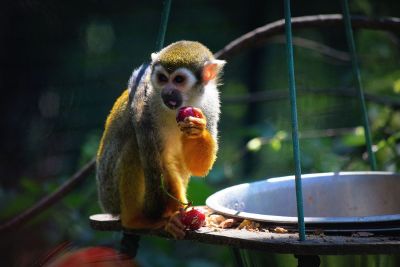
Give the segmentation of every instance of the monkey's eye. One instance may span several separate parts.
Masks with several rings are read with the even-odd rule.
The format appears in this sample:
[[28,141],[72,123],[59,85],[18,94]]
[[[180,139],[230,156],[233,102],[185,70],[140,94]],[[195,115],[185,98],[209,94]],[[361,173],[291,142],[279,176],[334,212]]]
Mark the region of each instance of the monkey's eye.
[[177,75],[176,77],[175,75],[174,81],[175,83],[180,84],[184,82],[185,81],[185,77],[181,75]]
[[161,73],[159,73],[158,75],[157,73],[157,78],[160,83],[163,83],[168,82],[168,77],[165,75]]

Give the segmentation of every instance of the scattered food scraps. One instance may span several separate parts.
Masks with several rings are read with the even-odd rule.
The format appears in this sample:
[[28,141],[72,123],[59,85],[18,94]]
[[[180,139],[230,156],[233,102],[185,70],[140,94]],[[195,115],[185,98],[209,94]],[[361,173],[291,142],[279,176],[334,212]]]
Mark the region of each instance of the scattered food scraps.
[[323,236],[324,234],[324,230],[322,229],[315,229],[314,234],[317,235]]
[[254,222],[250,220],[244,219],[246,220],[243,220],[241,224],[238,227],[238,229],[243,229],[251,231],[259,231],[260,224],[256,222]]
[[219,227],[224,229],[228,228],[232,228],[233,226],[236,222],[236,220],[231,218],[229,219],[227,219],[223,221],[219,224]]
[[236,219],[232,218],[225,218],[224,216],[217,214],[212,214],[208,216],[207,215],[206,225],[207,227],[214,228],[220,228],[224,229],[231,228],[235,227],[238,223],[238,222]]
[[288,230],[282,227],[276,227],[272,230],[276,233],[288,233]]
[[355,232],[357,233],[353,233],[352,236],[353,237],[369,237],[374,235],[373,233],[369,232]]
[[208,218],[209,221],[219,225],[221,223],[227,219],[224,216],[216,214],[211,214]]
[[206,221],[206,226],[212,228],[219,228],[220,224],[227,219],[224,216],[216,214],[211,214],[207,216]]

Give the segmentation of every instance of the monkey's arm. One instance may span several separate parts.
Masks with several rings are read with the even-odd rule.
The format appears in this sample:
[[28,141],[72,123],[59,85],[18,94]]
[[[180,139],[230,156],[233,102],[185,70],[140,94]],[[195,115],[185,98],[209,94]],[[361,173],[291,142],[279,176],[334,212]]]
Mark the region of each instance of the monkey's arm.
[[184,158],[186,165],[192,174],[196,176],[206,176],[216,160],[217,145],[216,141],[206,127],[206,119],[204,118],[187,117],[183,122],[179,123],[179,125],[183,133],[181,138],[182,144],[182,149]]

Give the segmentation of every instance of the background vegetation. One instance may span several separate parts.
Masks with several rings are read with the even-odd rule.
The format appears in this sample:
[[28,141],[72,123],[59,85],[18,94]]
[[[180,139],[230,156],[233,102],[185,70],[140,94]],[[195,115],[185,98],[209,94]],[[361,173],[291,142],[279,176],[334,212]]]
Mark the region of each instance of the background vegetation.
[[[3,2],[0,17],[1,96],[0,167],[0,219],[4,221],[29,207],[43,196],[51,192],[95,154],[105,119],[115,99],[124,90],[132,70],[148,59],[155,46],[162,5],[160,0],[126,1],[89,0],[85,1],[17,0]],[[282,36],[276,36],[260,47],[245,51],[228,60],[221,89],[222,105],[222,117],[220,125],[220,150],[217,164],[206,179],[192,178],[188,196],[197,204],[203,204],[207,196],[220,189],[238,183],[291,174],[293,169],[285,46]],[[294,31],[295,41],[295,57],[303,173],[349,170],[368,170],[359,104],[354,97],[344,97],[340,92],[353,88],[354,84],[345,37],[344,27],[333,27],[328,30],[318,28]],[[45,254],[62,241],[68,240],[78,247],[104,244],[117,247],[121,237],[119,233],[95,232],[88,227],[88,216],[100,212],[97,202],[95,180],[92,176],[83,185],[16,233],[6,235],[0,239],[1,258],[5,266],[27,266]],[[356,30],[355,34],[363,84],[366,92],[373,95],[368,106],[379,170],[398,171],[400,167],[399,146],[400,113],[399,106],[379,104],[374,99],[384,96],[392,102],[400,101],[400,65],[399,34],[367,30]],[[264,24],[283,18],[283,6],[281,1],[177,1],[173,1],[166,43],[184,39],[201,41],[213,51],[218,50],[237,37]],[[141,266],[234,266],[230,248],[154,238],[144,238],[138,257]],[[399,16],[400,3],[395,0],[350,0],[352,13],[372,16]],[[340,1],[293,1],[292,16],[341,13]],[[256,101],[237,101],[236,97],[256,93]],[[318,47],[319,43],[334,49],[334,53],[323,53]]]

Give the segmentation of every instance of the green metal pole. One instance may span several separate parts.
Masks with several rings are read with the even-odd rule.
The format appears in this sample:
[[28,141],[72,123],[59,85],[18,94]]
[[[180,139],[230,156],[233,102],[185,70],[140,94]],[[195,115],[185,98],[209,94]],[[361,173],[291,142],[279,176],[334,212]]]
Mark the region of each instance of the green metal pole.
[[299,144],[298,124],[297,113],[296,93],[295,80],[294,68],[293,49],[292,40],[291,23],[290,0],[284,0],[285,20],[285,27],[286,41],[287,55],[288,69],[289,79],[290,99],[291,107],[292,129],[293,149],[295,165],[295,183],[296,189],[297,209],[298,219],[299,235],[300,241],[305,241],[305,225],[304,220],[303,197],[302,192],[301,169],[300,151]]
[[363,123],[366,143],[367,147],[369,161],[371,168],[373,171],[377,170],[376,161],[374,153],[372,147],[372,140],[370,128],[368,118],[368,113],[362,85],[361,78],[358,61],[356,52],[351,20],[350,15],[349,8],[347,0],[342,0],[343,18],[345,25],[347,41],[351,56],[353,74],[356,79],[359,99],[361,106],[363,119]]
[[[171,5],[172,0],[165,0],[163,3],[163,7],[162,11],[161,20],[159,28],[158,35],[156,42],[156,51],[160,51],[163,47],[166,33],[170,11]],[[134,86],[133,85],[134,90],[131,90],[131,95],[133,95],[144,74],[150,63],[148,62],[143,64],[139,70]]]
[[164,46],[164,43],[166,31],[167,28],[170,11],[171,5],[171,1],[173,0],[165,0],[163,4],[163,8],[160,25],[156,45],[156,51],[157,51],[161,50]]

